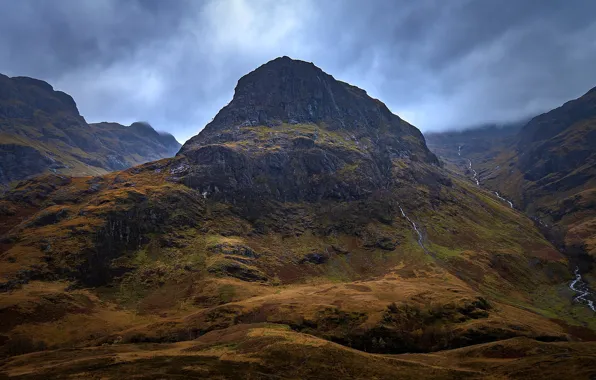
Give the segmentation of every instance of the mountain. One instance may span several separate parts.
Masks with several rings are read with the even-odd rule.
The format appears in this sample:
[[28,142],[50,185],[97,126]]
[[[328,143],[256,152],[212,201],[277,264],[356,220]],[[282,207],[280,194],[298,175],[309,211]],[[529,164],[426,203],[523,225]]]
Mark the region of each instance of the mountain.
[[[548,233],[551,239],[576,258],[585,270],[589,270],[596,255],[596,176],[596,87],[579,98],[568,102],[558,108],[533,118],[518,130],[512,129],[505,140],[491,136],[481,136],[477,140],[472,137],[478,135],[477,131],[465,131],[458,135],[451,132],[426,136],[433,141],[430,148],[446,160],[460,166],[460,170],[469,171],[468,158],[472,162],[482,184],[509,199],[520,209],[532,216]],[[462,147],[459,156],[456,148]]]
[[92,368],[97,376],[194,376],[232,378],[256,377],[325,378],[341,374],[354,378],[394,378],[397,372],[411,378],[486,378],[486,370],[504,378],[567,374],[579,378],[594,375],[593,364],[595,324],[590,308],[573,301],[575,292],[567,286],[573,278],[567,258],[546,239],[532,221],[491,193],[446,169],[429,150],[421,133],[361,90],[337,80],[310,63],[283,57],[270,61],[239,80],[233,98],[199,134],[187,142],[174,157],[99,176],[79,177],[51,174],[20,182],[0,199],[0,339],[0,355],[7,358],[1,370],[10,375],[78,377]]
[[211,194],[217,189],[237,198],[268,195],[279,200],[357,199],[389,186],[393,159],[399,159],[437,165],[437,159],[427,148],[421,133],[414,127],[390,112],[384,104],[367,96],[365,91],[336,80],[312,64],[283,57],[267,63],[239,80],[233,100],[217,114],[201,133],[185,143],[179,153],[188,169],[180,179],[189,186]]
[[47,82],[25,77],[8,77],[0,74],[0,186],[36,175],[51,172],[72,175],[95,175],[123,169],[146,162],[172,156],[178,151],[180,145],[172,135],[155,132],[147,123],[134,123],[128,127],[113,123],[88,124],[80,114],[73,99],[63,92],[55,91]]
[[[544,224],[554,226],[557,237],[569,252],[588,262],[596,260],[596,87],[581,97],[566,103],[558,108],[532,119],[520,132],[518,136],[519,140],[511,157],[505,162],[513,167],[510,172],[498,171],[493,174],[494,179],[490,184],[500,183],[503,190],[519,200],[520,206],[536,217]],[[591,259],[587,260],[585,254],[591,255]]]

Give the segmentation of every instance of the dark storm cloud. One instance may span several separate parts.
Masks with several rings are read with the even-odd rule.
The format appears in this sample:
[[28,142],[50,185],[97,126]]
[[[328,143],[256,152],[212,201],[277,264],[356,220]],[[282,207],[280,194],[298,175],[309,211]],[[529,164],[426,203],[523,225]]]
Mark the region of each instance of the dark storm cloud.
[[155,127],[171,131],[182,141],[197,133],[231,97],[237,78],[276,56],[285,55],[313,62],[337,78],[357,85],[385,102],[394,111],[424,130],[466,126],[489,121],[508,121],[545,111],[596,86],[596,19],[596,1],[559,1],[427,0],[413,1],[299,0],[275,1],[223,0],[219,1],[163,0],[0,0],[0,72],[10,75],[26,75],[41,78],[74,96],[83,115],[90,121],[112,120],[127,123],[137,120],[149,120]]
[[38,72],[47,76],[61,74],[88,64],[98,64],[105,66],[127,58],[143,45],[159,42],[176,31],[177,20],[183,15],[187,5],[182,1],[169,2],[172,6],[165,7],[163,1],[93,1],[65,0],[51,1],[47,0],[19,1],[1,1],[2,9],[1,13],[3,57],[12,63],[18,62],[21,70]]
[[[349,9],[337,7],[344,30],[344,39],[352,41],[336,56],[335,67],[337,72],[348,73],[349,79],[359,85],[366,83],[370,92],[384,100],[393,110],[423,129],[466,126],[487,121],[507,121],[548,110],[573,97],[579,96],[596,84],[596,71],[593,67],[596,51],[595,41],[596,31],[596,3],[575,1],[454,1],[390,2],[383,4],[374,1],[372,6],[355,1]],[[328,30],[340,30],[339,26],[334,23]]]

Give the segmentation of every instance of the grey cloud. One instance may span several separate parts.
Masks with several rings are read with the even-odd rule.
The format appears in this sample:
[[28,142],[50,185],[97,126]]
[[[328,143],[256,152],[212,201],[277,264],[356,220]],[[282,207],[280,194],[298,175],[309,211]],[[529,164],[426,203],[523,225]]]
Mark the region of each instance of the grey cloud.
[[596,86],[596,45],[593,37],[596,33],[596,3],[577,0],[564,2],[556,0],[454,0],[384,1],[334,0],[326,1],[304,0],[223,0],[219,1],[163,0],[0,0],[0,72],[10,75],[25,75],[41,78],[74,96],[83,115],[90,121],[106,120],[127,123],[137,120],[149,120],[156,128],[167,130],[183,141],[197,133],[231,97],[236,80],[266,61],[284,55],[313,62],[337,78],[359,86],[386,103],[394,111],[424,130],[466,126],[491,121],[508,121],[545,111]]
[[158,41],[176,29],[167,24],[174,23],[184,12],[183,2],[170,2],[175,8],[160,6],[163,2],[134,0],[123,2],[110,0],[102,1],[88,1],[65,0],[53,1],[44,0],[34,1],[1,1],[2,42],[9,59],[18,62],[22,70],[39,72],[50,77],[92,63],[106,65],[128,57],[141,46]]

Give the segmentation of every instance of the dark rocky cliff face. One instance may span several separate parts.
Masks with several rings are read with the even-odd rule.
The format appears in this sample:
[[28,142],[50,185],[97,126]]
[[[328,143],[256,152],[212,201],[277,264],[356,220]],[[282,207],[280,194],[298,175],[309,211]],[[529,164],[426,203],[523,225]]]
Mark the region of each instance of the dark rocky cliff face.
[[36,175],[43,171],[42,167],[50,167],[53,163],[51,159],[43,155],[38,151],[32,147],[15,144],[0,144],[0,173],[0,183],[8,183],[15,178],[23,178]]
[[365,91],[334,79],[313,64],[281,57],[267,63],[239,80],[233,100],[217,114],[201,133],[184,144],[179,154],[185,159],[178,168],[177,175],[186,184],[207,194],[227,193],[242,197],[267,195],[283,200],[335,198],[340,199],[355,199],[387,186],[391,181],[392,160],[398,157],[429,164],[438,164],[436,157],[428,150],[420,131],[389,111],[383,103],[368,96]]

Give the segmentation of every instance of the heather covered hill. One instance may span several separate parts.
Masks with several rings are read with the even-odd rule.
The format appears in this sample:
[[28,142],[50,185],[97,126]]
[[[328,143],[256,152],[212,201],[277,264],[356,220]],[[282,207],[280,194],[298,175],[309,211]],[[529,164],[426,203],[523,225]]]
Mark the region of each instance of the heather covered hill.
[[[390,378],[399,370],[406,377],[479,378],[494,367],[495,359],[519,358],[511,374],[540,373],[531,363],[550,363],[561,347],[586,354],[565,362],[589,369],[594,353],[591,343],[569,343],[594,339],[594,315],[585,305],[574,303],[568,259],[543,236],[530,218],[508,206],[490,192],[441,167],[437,157],[429,151],[421,133],[361,90],[336,80],[312,64],[284,57],[271,61],[240,79],[233,99],[200,134],[188,141],[176,156],[100,176],[74,178],[54,173],[20,182],[0,199],[0,318],[11,322],[2,326],[0,354],[8,358],[2,370],[14,376],[75,376],[92,361],[98,373],[113,377],[115,367],[129,372],[187,376],[260,377],[265,373],[298,378],[346,373],[355,378]],[[469,351],[448,351],[467,364],[454,367],[445,351],[444,365],[428,365],[428,356],[399,356],[406,353],[427,353],[468,347]],[[57,351],[19,356],[28,352],[74,347],[67,359]],[[45,360],[53,354],[56,367],[27,365]],[[468,360],[474,357],[491,358],[476,366]],[[304,361],[312,355],[332,359]]]
[[10,182],[49,172],[60,173],[71,175],[94,175],[123,169],[146,162],[175,155],[180,146],[173,136],[157,132],[146,123],[134,123],[128,127],[113,123],[88,124],[80,114],[72,97],[62,92],[54,90],[48,83],[35,79],[24,77],[10,78],[0,74],[0,185],[6,185]]

